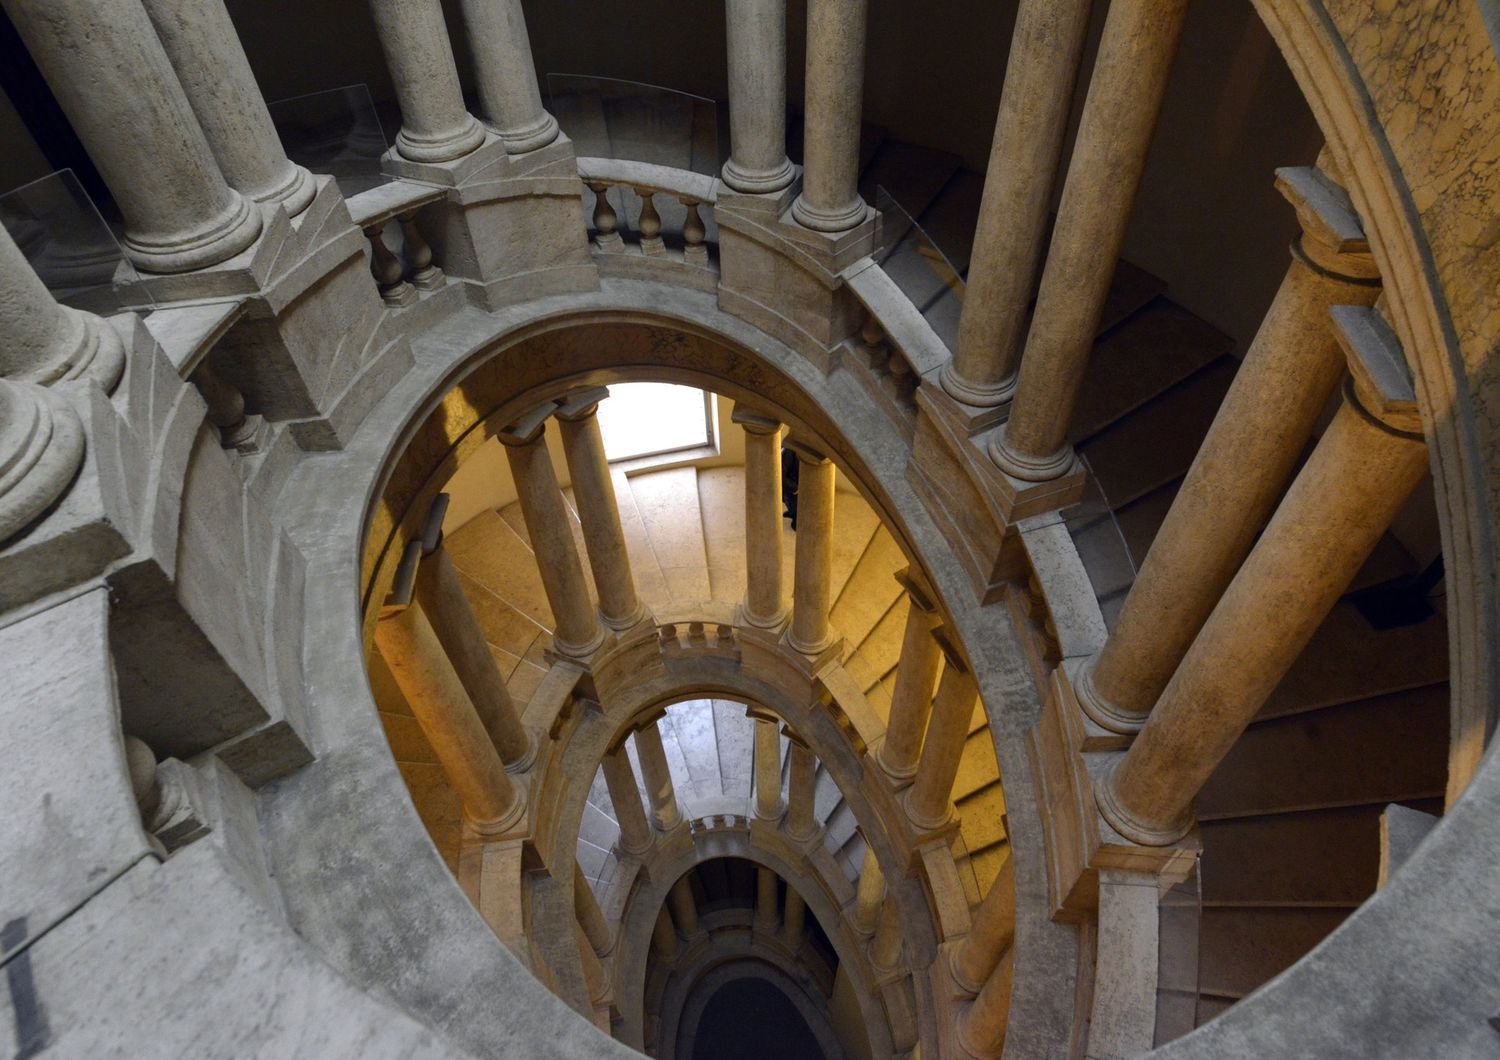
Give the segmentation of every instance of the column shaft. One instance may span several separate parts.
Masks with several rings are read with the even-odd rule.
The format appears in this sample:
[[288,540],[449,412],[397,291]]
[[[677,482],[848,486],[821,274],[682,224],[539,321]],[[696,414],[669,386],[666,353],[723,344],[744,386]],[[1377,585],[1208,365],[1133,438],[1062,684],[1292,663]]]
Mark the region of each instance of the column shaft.
[[860,932],[868,934],[874,931],[885,890],[885,881],[873,848],[867,845],[856,889],[855,925]]
[[879,755],[879,762],[887,775],[899,780],[911,779],[916,774],[923,737],[931,712],[934,687],[942,661],[941,651],[932,634],[938,620],[936,612],[923,609],[908,593],[908,612],[898,664],[886,736]]
[[604,635],[588,592],[569,521],[569,517],[545,441],[545,430],[539,427],[527,437],[501,435],[518,491],[518,498],[555,623],[554,648],[561,654],[578,658],[589,656],[602,642]]
[[484,116],[500,137],[509,155],[523,154],[551,144],[560,133],[557,121],[543,106],[521,0],[462,0],[462,13],[474,62],[478,94]]
[[45,385],[81,377],[93,378],[108,392],[112,392],[123,372],[125,357],[124,346],[118,335],[98,316],[58,304],[7,231],[0,226],[0,377]]
[[558,416],[563,444],[590,565],[599,596],[599,608],[603,621],[613,629],[626,629],[636,624],[644,616],[644,608],[639,600],[620,518],[618,504],[597,418],[596,401],[575,412],[562,411]]
[[797,453],[799,463],[794,578],[794,607],[788,641],[794,649],[808,655],[816,655],[827,649],[835,639],[829,620],[831,610],[835,489],[835,467],[826,457],[798,448]]
[[644,852],[652,844],[653,836],[627,754],[623,745],[603,757],[602,766],[611,801],[620,830],[620,848],[627,854],[635,855]]
[[377,623],[376,640],[381,654],[438,757],[447,778],[460,796],[466,817],[480,833],[497,834],[516,824],[525,808],[472,703],[421,606],[415,603],[400,612]]
[[979,991],[1013,943],[1015,924],[1014,870],[1012,857],[1008,856],[973,917],[970,931],[951,952],[950,967],[955,980],[963,989],[975,993]]
[[1100,808],[1116,828],[1134,841],[1159,844],[1174,841],[1189,827],[1192,800],[1310,639],[1428,468],[1425,443],[1418,437],[1393,431],[1374,417],[1346,385],[1344,403],[1282,501],[1276,513],[1191,646],[1133,744],[1099,792]]
[[484,127],[465,109],[457,70],[439,0],[370,0],[373,17],[401,110],[402,126],[396,138],[396,151],[404,158],[419,162],[438,163],[464,156],[484,142]]
[[1061,476],[1072,465],[1073,453],[1066,441],[1073,410],[1114,273],[1185,16],[1188,0],[1117,0],[1111,3],[1071,162],[1008,422],[992,438],[990,453],[1003,470],[1021,479],[1039,481]]
[[775,931],[778,918],[777,876],[772,869],[762,866],[757,866],[757,888],[754,918],[754,930],[764,934],[771,934]]
[[790,772],[788,788],[788,810],[786,828],[789,835],[796,840],[807,840],[816,833],[818,826],[815,814],[815,786],[817,761],[812,751],[804,744],[794,738],[789,745]]
[[804,126],[804,170],[802,191],[793,205],[793,216],[803,226],[822,232],[840,232],[854,227],[864,219],[867,208],[858,192],[859,160],[867,14],[867,0],[809,0],[807,15]]
[[684,936],[690,938],[698,932],[699,926],[695,899],[689,876],[683,876],[674,883],[669,892],[669,901],[673,917]]
[[147,10],[217,161],[230,186],[258,203],[282,206],[295,216],[311,202],[317,187],[309,171],[289,161],[223,0],[146,0]]
[[783,919],[783,937],[787,945],[795,951],[801,945],[805,916],[805,903],[799,892],[789,882],[786,891]]
[[417,597],[494,746],[508,768],[525,769],[535,757],[536,743],[524,729],[512,698],[449,557],[441,543],[435,551],[421,559],[416,585]]
[[954,357],[941,372],[941,384],[951,396],[970,405],[991,406],[1004,403],[1013,393],[1034,279],[1041,253],[1088,22],[1093,0],[1022,0],[1019,6],[985,183]]
[[614,946],[614,935],[582,870],[574,860],[574,905],[575,915],[591,947],[598,956],[606,956]]
[[2,0],[4,6],[115,199],[125,220],[124,249],[134,264],[148,272],[177,273],[218,264],[249,246],[261,232],[261,215],[226,182],[181,85],[140,0]]
[[895,902],[887,901],[880,908],[874,935],[871,941],[870,952],[871,961],[878,969],[887,970],[895,968],[901,956],[902,940],[898,911]]
[[913,821],[921,828],[937,828],[947,821],[950,813],[950,799],[977,698],[977,691],[972,677],[960,661],[949,655],[934,702],[915,780],[905,795],[907,809]]
[[1007,953],[996,970],[985,983],[976,998],[960,1016],[958,1022],[958,1035],[960,1043],[969,1054],[976,1057],[998,1056],[1004,1043],[1008,1022],[1013,973],[1013,955]]
[[649,799],[653,824],[660,831],[669,831],[682,821],[675,795],[670,770],[657,722],[653,721],[636,731],[634,739],[639,762]]
[[776,721],[764,718],[754,718],[754,738],[755,814],[763,820],[779,820],[783,812],[781,793],[780,733]]
[[1372,305],[1379,290],[1368,253],[1336,255],[1306,234],[1293,246],[1293,261],[1134,583],[1115,626],[1100,653],[1084,668],[1076,688],[1082,707],[1103,726],[1121,732],[1137,731],[1262,530],[1346,367],[1328,314],[1332,305]]
[[653,950],[661,960],[672,960],[678,952],[678,938],[668,908],[664,905],[660,910],[653,928],[652,941]]
[[786,0],[725,0],[729,92],[731,157],[723,169],[723,179],[731,189],[747,193],[770,193],[789,186],[795,171],[786,153]]
[[732,418],[743,427],[745,438],[745,510],[747,573],[747,592],[742,611],[744,621],[756,627],[769,629],[778,627],[787,619],[782,580],[783,557],[782,478],[780,456],[780,423],[736,410]]

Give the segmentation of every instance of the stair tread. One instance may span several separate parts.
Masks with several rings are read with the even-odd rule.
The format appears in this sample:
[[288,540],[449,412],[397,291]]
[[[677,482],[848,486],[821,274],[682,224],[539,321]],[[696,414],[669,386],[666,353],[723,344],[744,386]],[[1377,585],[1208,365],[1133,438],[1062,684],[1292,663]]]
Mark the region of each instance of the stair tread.
[[438,764],[438,759],[427,737],[414,717],[407,714],[393,713],[381,709],[379,717],[394,758],[399,762],[418,764]]
[[630,477],[630,487],[673,601],[679,603],[712,599],[696,480],[697,469],[690,466],[651,472]]
[[1111,508],[1118,508],[1183,475],[1191,464],[1214,419],[1237,368],[1237,361],[1224,357],[1099,432],[1079,447]]
[[670,600],[665,578],[624,472],[612,469],[611,480],[617,502],[625,543],[639,597],[652,610],[667,608]]
[[1314,635],[1307,648],[1282,679],[1256,717],[1263,719],[1440,683],[1448,678],[1449,664],[1446,620],[1440,612],[1418,625],[1384,631],[1373,630],[1352,603],[1342,601],[1336,605]]
[[909,605],[901,593],[844,662],[846,669],[865,692],[875,687],[898,661],[906,624]]
[[727,797],[750,798],[753,773],[753,722],[748,718],[744,704],[715,699],[712,704],[722,790]]
[[452,787],[440,766],[426,763],[397,763],[398,768],[417,814],[449,870],[456,874],[458,870],[458,857],[462,834],[462,805],[457,793]]
[[1239,739],[1205,785],[1196,802],[1200,819],[1291,811],[1306,808],[1408,800],[1441,794],[1446,784],[1448,693],[1446,685],[1437,685],[1254,723]]
[[816,776],[814,792],[814,816],[821,823],[825,822],[842,799],[842,795],[832,775],[820,765]]
[[1199,947],[1200,959],[1198,983],[1200,991],[1227,997],[1243,997],[1295,963],[1342,923],[1350,910],[1311,908],[1305,909],[1203,909],[1199,925]]
[[726,601],[740,601],[745,593],[746,547],[744,478],[741,467],[700,469],[697,480],[700,507],[703,523],[705,548],[713,598]]
[[983,193],[984,179],[980,174],[961,170],[953,176],[921,216],[919,222],[928,235],[961,274],[968,272]]
[[882,526],[871,537],[869,544],[837,598],[830,614],[833,627],[856,644],[867,635],[902,591],[893,575],[908,564],[897,542]]
[[1137,570],[1144,562],[1152,542],[1161,528],[1180,489],[1182,479],[1173,479],[1115,511],[1115,517],[1129,554]]
[[669,734],[683,756],[691,784],[702,795],[718,795],[723,794],[714,712],[708,700],[696,700],[670,705],[660,723],[664,736]]
[[[445,537],[445,546],[456,569],[493,595],[533,621],[540,628],[550,632],[554,626],[554,621],[533,553],[501,515],[493,510],[485,510]],[[488,602],[481,598],[470,597],[471,605],[484,605]]]
[[834,600],[838,598],[880,526],[879,518],[859,494],[845,490],[838,490],[835,495],[834,554],[830,581]]
[[1232,350],[1233,341],[1196,316],[1167,299],[1158,297],[1137,312],[1132,318],[1110,331],[1096,344],[1075,406],[1071,436],[1076,441],[1088,438]]
[[957,155],[901,141],[886,139],[862,173],[860,183],[861,195],[872,205],[876,200],[876,189],[881,186],[912,217],[920,216],[935,199],[946,184],[962,167],[962,159]]
[[1123,323],[1165,292],[1167,285],[1164,280],[1124,259],[1118,259],[1096,332],[1102,335]]

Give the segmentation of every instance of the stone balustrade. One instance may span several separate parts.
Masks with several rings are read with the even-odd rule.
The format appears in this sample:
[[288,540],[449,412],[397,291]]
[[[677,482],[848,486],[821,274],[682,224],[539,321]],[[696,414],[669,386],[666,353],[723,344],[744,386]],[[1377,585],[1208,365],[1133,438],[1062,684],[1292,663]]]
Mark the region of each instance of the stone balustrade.
[[[712,177],[650,163],[625,160],[582,157],[578,159],[579,175],[594,197],[591,218],[592,242],[596,251],[606,254],[627,253],[708,268],[713,258],[703,211],[717,201],[717,183]],[[622,221],[610,195],[614,189],[633,194],[641,203],[634,233],[622,231]],[[678,203],[683,213],[672,231],[665,232],[657,199]],[[615,198],[624,203],[617,192]]]

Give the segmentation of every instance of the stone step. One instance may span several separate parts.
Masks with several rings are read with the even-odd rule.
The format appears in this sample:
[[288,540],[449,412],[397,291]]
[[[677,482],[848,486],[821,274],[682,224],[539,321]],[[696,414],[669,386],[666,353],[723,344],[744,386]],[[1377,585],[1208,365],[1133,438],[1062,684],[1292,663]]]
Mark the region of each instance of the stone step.
[[1402,691],[1440,685],[1448,676],[1449,662],[1446,620],[1440,611],[1419,625],[1383,631],[1373,630],[1352,603],[1340,601],[1323,622],[1306,649],[1284,677],[1261,710],[1257,718],[1271,718]]
[[825,822],[827,846],[830,851],[836,852],[840,851],[859,826],[852,809],[846,801],[841,801]]
[[882,527],[870,538],[868,546],[836,599],[831,615],[833,627],[853,643],[859,643],[868,635],[903,591],[893,575],[907,565],[906,558],[891,534]]
[[554,621],[534,556],[529,547],[499,513],[485,510],[445,538],[445,545],[456,569],[550,633],[554,627]]
[[627,478],[623,471],[612,469],[611,476],[621,520],[622,530],[638,594],[644,603],[653,610],[665,610],[669,607],[670,597],[666,581]]
[[630,487],[674,604],[708,601],[712,595],[696,479],[697,469],[691,466],[639,474],[629,477]]
[[576,502],[572,488],[570,487],[563,490],[564,499],[576,553],[580,562],[590,598],[597,605],[598,595],[583,529],[577,511]]
[[1174,479],[1116,510],[1114,515],[1129,556],[1137,570],[1144,562],[1150,547],[1166,518],[1181,486],[1181,479]]
[[984,179],[980,174],[961,170],[953,175],[937,196],[918,219],[919,224],[962,276],[966,275],[969,268],[983,191]]
[[820,762],[816,773],[814,803],[814,816],[821,823],[825,823],[842,800],[842,795],[833,777]]
[[1096,434],[1078,448],[1092,470],[1111,509],[1119,508],[1182,476],[1194,460],[1239,364],[1226,356]]
[[749,799],[752,789],[753,767],[753,723],[747,715],[744,704],[718,699],[711,701],[722,789],[726,796]]
[[947,184],[962,169],[962,159],[957,155],[901,141],[886,139],[861,173],[860,193],[873,206],[877,198],[877,188],[883,188],[910,217],[917,218],[930,206]]
[[846,658],[844,665],[863,691],[868,691],[878,685],[881,680],[898,661],[909,609],[903,593],[896,597],[875,625]]
[[412,804],[439,853],[450,871],[456,874],[458,870],[458,858],[462,835],[462,804],[457,793],[452,787],[440,766],[426,763],[396,763],[410,796]]
[[681,753],[691,786],[700,797],[707,798],[724,794],[720,769],[720,757],[713,705],[709,700],[696,700],[670,705],[660,723],[665,743],[669,737]]
[[985,725],[970,733],[965,742],[952,794],[955,801],[959,801],[995,782],[998,772],[991,733],[989,727]]
[[1101,336],[1129,320],[1163,294],[1168,286],[1164,280],[1129,262],[1122,259],[1117,261],[1115,270],[1097,328],[1097,334]]
[[1446,784],[1448,696],[1447,685],[1436,685],[1254,723],[1242,736],[1209,779],[1197,801],[1199,818],[1204,820],[1439,797]]
[[1241,998],[1295,963],[1342,923],[1353,910],[1345,908],[1204,908],[1198,927],[1199,949],[1198,987],[1201,992],[1224,998]]
[[744,475],[742,467],[701,468],[696,479],[707,560],[713,599],[731,602],[739,602],[745,594],[746,547]]
[[1096,344],[1074,411],[1071,437],[1077,442],[1087,439],[1231,351],[1234,341],[1196,316],[1167,299],[1159,297],[1152,300],[1122,324],[1111,330]]
[[[869,548],[873,537],[880,529],[880,519],[859,494],[841,489],[835,495],[834,555],[830,582],[834,600],[838,599],[860,560]],[[787,552],[787,563],[791,566],[792,552]]]
[[1383,806],[1371,805],[1207,822],[1200,825],[1203,847],[1200,875],[1203,902],[1211,904],[1324,904],[1347,905],[1361,903],[1375,888],[1379,849],[1379,816]]
[[1112,513],[1104,512],[1077,524],[1069,523],[1070,533],[1095,595],[1102,598],[1128,588],[1133,583],[1136,569]]

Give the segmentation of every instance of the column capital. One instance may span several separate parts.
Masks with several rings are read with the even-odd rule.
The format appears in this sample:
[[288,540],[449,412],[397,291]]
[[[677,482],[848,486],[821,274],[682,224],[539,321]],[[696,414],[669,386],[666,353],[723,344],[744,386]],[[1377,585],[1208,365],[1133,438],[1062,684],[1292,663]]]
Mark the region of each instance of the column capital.
[[1330,308],[1335,335],[1346,356],[1350,377],[1345,386],[1345,399],[1391,433],[1423,439],[1423,427],[1410,375],[1399,340],[1376,307],[1335,306]]
[[422,546],[422,556],[429,556],[436,552],[443,544],[443,524],[451,498],[447,492],[439,492],[430,507],[419,538]]
[[1372,255],[1363,225],[1345,190],[1318,166],[1284,167],[1276,169],[1276,188],[1294,208],[1302,231],[1292,246],[1292,255],[1316,271],[1343,282],[1359,285],[1379,285],[1379,272]]
[[503,445],[511,447],[524,447],[534,444],[543,436],[546,421],[557,410],[557,403],[552,400],[521,414],[496,433]]
[[597,414],[598,404],[609,396],[608,387],[598,386],[575,391],[569,394],[562,403],[557,406],[555,414],[559,420],[569,422],[579,422]]
[[779,434],[783,426],[779,420],[744,408],[737,404],[731,415],[731,421],[743,427],[747,433],[761,435]]
[[788,439],[783,443],[785,447],[793,452],[802,463],[818,466],[832,462],[827,455],[803,442],[796,440]]
[[936,614],[937,606],[930,588],[921,574],[909,566],[897,572],[894,576],[907,595],[913,606],[928,614]]
[[941,626],[932,631],[932,637],[943,653],[947,668],[954,670],[966,676],[971,676],[971,670],[961,651],[946,628]]

